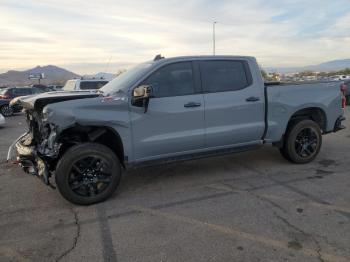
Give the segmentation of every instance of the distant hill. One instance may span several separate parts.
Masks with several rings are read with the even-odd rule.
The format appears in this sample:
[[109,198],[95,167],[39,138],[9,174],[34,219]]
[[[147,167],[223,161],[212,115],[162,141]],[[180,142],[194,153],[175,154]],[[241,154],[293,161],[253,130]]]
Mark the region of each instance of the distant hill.
[[0,86],[19,85],[26,85],[35,84],[39,81],[33,80],[28,79],[29,75],[33,74],[37,74],[44,73],[45,79],[41,79],[41,83],[46,84],[52,84],[65,83],[67,80],[78,77],[80,76],[63,68],[51,65],[45,66],[38,66],[34,68],[27,70],[23,71],[19,71],[11,70],[7,72],[0,75]]
[[316,65],[309,66],[310,70],[317,71],[334,71],[341,70],[346,68],[350,68],[350,59],[345,59],[341,60],[336,60],[330,61]]
[[330,61],[315,65],[311,65],[302,67],[273,67],[275,68],[269,67],[265,69],[269,72],[271,72],[288,73],[292,73],[305,71],[308,70],[321,72],[322,71],[328,72],[329,71],[335,71],[342,70],[346,68],[350,68],[350,59],[343,59],[341,60],[336,60]]

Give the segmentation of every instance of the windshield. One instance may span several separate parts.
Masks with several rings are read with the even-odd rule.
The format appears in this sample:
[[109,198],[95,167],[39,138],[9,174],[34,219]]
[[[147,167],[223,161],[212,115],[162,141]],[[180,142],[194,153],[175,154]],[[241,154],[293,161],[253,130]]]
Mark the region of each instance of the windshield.
[[75,89],[75,87],[77,80],[68,80],[63,88],[63,90],[68,91],[74,91]]
[[149,69],[152,64],[150,63],[145,63],[138,65],[129,70],[124,73],[123,73],[107,84],[100,89],[105,95],[109,95],[117,92],[125,88],[129,87],[133,84]]

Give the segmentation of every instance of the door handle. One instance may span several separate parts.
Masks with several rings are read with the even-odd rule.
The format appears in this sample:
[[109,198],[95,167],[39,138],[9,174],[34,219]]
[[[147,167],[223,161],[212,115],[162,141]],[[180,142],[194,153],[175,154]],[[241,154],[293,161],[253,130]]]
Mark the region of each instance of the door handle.
[[247,102],[255,102],[260,100],[260,98],[259,97],[255,97],[253,96],[246,99]]
[[188,108],[193,107],[197,107],[201,106],[201,103],[191,102],[187,102],[189,103],[184,104],[184,107]]

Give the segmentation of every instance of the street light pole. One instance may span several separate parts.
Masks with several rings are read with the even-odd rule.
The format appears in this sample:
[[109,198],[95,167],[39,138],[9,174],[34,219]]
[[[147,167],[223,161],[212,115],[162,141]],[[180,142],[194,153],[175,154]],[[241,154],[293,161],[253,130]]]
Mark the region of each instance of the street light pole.
[[215,30],[215,26],[217,23],[215,20],[213,23],[213,55],[215,56],[216,52],[215,48],[216,50],[216,39]]

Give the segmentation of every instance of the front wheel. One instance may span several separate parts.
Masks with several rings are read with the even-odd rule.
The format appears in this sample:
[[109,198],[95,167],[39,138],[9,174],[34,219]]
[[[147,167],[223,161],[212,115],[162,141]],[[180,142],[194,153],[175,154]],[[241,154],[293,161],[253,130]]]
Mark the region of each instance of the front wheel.
[[11,106],[9,105],[3,105],[2,107],[1,105],[0,112],[4,117],[8,117],[13,115],[13,110]]
[[311,120],[303,120],[292,125],[287,131],[284,145],[281,151],[282,155],[288,160],[294,163],[301,164],[308,163],[315,159],[319,152],[322,144],[322,135],[321,130],[318,124]]
[[121,168],[119,160],[113,151],[109,148],[101,144],[93,143],[84,143],[79,145],[74,146],[67,151],[59,161],[56,168],[56,172],[55,176],[57,187],[64,198],[73,203],[83,205],[88,205],[97,203],[103,201],[112,195],[119,183],[121,176]]

